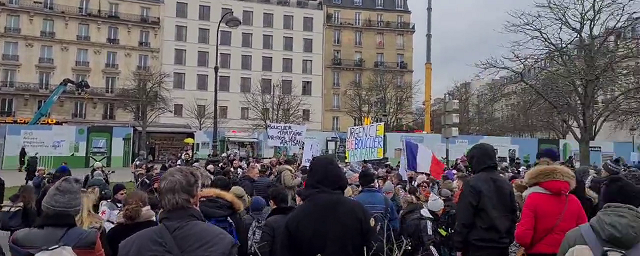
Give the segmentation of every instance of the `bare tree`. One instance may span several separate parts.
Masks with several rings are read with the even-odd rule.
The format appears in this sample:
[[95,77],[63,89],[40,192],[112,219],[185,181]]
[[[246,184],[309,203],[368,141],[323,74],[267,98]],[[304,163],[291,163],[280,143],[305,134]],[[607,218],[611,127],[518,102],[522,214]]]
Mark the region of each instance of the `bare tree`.
[[141,135],[139,141],[139,145],[146,150],[147,140],[147,129],[160,115],[171,112],[172,100],[168,85],[171,75],[158,68],[153,67],[147,70],[133,71],[126,80],[124,87],[119,93],[121,98],[119,105],[125,111],[132,114],[137,125],[141,130]]
[[213,125],[214,119],[213,120],[214,112],[213,107],[211,103],[204,104],[199,104],[198,105],[196,101],[192,101],[185,109],[185,114],[188,123],[191,127],[200,131],[209,129]]
[[305,98],[298,93],[298,87],[294,85],[288,80],[273,81],[269,79],[262,79],[260,83],[255,83],[252,87],[250,92],[243,93],[244,103],[249,109],[250,120],[253,120],[253,126],[257,129],[266,129],[269,123],[296,124],[304,124],[305,114],[304,109],[311,109]]
[[638,0],[542,0],[535,3],[535,9],[514,11],[510,15],[512,20],[505,24],[505,31],[520,38],[509,43],[509,54],[498,58],[491,58],[481,62],[477,65],[484,70],[506,73],[516,79],[518,83],[529,88],[553,109],[555,114],[567,115],[559,120],[569,127],[569,132],[580,144],[580,162],[589,164],[589,142],[594,140],[606,122],[610,122],[628,101],[627,95],[637,93],[640,88],[634,70],[634,61],[637,57],[638,48],[635,40],[630,40],[638,36],[634,29],[636,23],[634,17],[638,12]]
[[357,121],[361,121],[366,117],[370,117],[378,121],[382,121],[386,116],[386,123],[390,130],[403,128],[407,121],[412,120],[413,106],[413,95],[417,88],[418,84],[404,78],[407,72],[381,69],[376,69],[370,73],[363,83],[353,81],[344,92],[344,107],[348,115]]

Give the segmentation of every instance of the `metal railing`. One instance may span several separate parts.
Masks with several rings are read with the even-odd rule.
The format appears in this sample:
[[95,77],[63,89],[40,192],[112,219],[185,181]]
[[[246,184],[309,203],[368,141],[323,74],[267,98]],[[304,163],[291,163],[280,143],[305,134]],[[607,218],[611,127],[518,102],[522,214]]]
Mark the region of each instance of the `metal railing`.
[[354,19],[334,18],[332,14],[327,14],[326,20],[327,24],[331,26],[350,26],[354,27],[377,28],[393,29],[410,30],[415,31],[415,23],[409,22],[385,21],[379,21],[368,19],[362,19],[358,20]]
[[86,119],[86,113],[79,113],[75,112],[73,113],[72,114],[72,118],[75,119]]
[[[32,93],[37,94],[39,93],[49,95],[56,87],[56,85],[51,85],[44,83],[31,83],[27,82],[5,81],[0,81],[0,88],[11,88],[15,90],[13,91]],[[121,89],[117,90],[113,88],[101,87],[92,87],[85,92],[92,96],[108,96],[110,97],[116,93],[125,92],[125,90]],[[83,96],[79,95],[75,88],[69,87],[63,93],[63,95],[70,95]]]
[[151,46],[150,42],[140,41],[139,42],[139,47],[143,47],[147,48],[151,47]]
[[55,38],[56,34],[54,31],[40,31],[40,36],[43,38]]
[[54,59],[52,58],[43,57],[39,57],[39,59],[38,63],[41,64],[54,64]]
[[361,68],[365,68],[365,63],[364,59],[359,59],[353,60],[338,58],[333,58],[331,62],[331,66],[348,67]]
[[110,69],[118,69],[119,67],[119,65],[115,63],[105,63],[105,68]]
[[102,116],[102,120],[115,120],[115,114],[109,114],[103,113]]
[[89,66],[89,61],[75,61],[75,66],[78,67],[89,67],[90,65]]
[[11,54],[2,54],[2,60],[5,61],[11,61],[18,62],[19,60],[19,55]]
[[398,69],[407,70],[408,68],[408,63],[403,61],[399,62],[376,61],[375,61],[374,64],[374,68],[394,69]]
[[0,117],[15,117],[15,111],[0,111]]
[[139,71],[150,71],[150,66],[142,65],[137,65],[136,70]]
[[120,40],[116,38],[107,38],[106,41],[107,43],[112,44],[120,44]]
[[77,35],[77,37],[76,37],[78,41],[90,41],[91,39],[92,38],[88,35]]
[[246,2],[250,2],[266,4],[289,7],[298,8],[310,9],[321,10],[323,9],[323,5],[322,2],[318,1],[298,0],[297,1],[291,0],[240,0],[238,1]]
[[4,33],[15,34],[21,34],[21,28],[17,27],[13,27],[5,26],[4,31]]

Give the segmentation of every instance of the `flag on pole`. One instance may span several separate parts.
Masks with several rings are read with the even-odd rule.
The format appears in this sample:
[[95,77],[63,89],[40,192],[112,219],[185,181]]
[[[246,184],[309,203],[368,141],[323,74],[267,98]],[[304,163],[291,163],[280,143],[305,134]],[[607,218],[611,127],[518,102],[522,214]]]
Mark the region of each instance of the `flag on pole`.
[[446,167],[429,148],[422,144],[420,144],[407,140],[406,139],[404,144],[405,152],[405,158],[407,169],[408,170],[424,173],[430,173],[430,175],[439,181],[444,173],[444,168]]

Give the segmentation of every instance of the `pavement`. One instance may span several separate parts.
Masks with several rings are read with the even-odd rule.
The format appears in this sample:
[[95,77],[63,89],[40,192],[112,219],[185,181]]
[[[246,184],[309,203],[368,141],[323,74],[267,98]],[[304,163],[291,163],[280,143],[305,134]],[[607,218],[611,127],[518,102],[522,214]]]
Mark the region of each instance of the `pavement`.
[[[0,176],[5,182],[5,186],[8,187],[24,185],[25,181],[25,172],[19,172],[16,170],[0,170]],[[110,182],[129,182],[133,180],[133,177],[130,168],[122,167],[117,168],[108,168],[106,169],[115,172],[109,175]],[[82,179],[90,172],[91,168],[81,168],[75,169],[75,168],[70,170],[73,176],[78,177]]]

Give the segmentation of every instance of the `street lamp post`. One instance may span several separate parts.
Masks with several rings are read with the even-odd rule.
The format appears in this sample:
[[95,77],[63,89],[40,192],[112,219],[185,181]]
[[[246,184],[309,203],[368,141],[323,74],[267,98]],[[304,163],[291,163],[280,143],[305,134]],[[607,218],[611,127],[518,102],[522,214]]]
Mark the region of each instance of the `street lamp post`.
[[233,15],[233,12],[227,12],[222,15],[218,23],[216,33],[215,55],[214,78],[214,92],[213,107],[214,109],[213,124],[212,153],[217,154],[218,148],[218,87],[219,67],[218,63],[219,57],[219,35],[221,24],[224,22],[227,27],[232,28],[236,28],[242,24],[241,20],[237,17]]
[[638,128],[634,125],[635,126],[630,127],[629,131],[632,139],[632,152],[635,152],[635,137],[637,129]]

